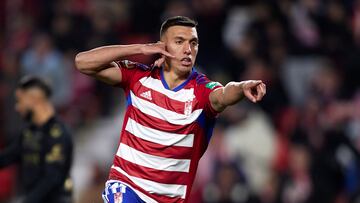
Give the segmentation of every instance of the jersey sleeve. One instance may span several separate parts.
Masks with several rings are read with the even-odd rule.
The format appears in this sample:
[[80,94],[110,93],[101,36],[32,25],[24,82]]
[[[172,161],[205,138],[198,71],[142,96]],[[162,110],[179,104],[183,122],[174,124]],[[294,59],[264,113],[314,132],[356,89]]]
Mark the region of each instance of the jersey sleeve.
[[127,89],[135,82],[139,80],[147,71],[151,71],[152,68],[143,64],[127,60],[124,60],[120,61],[116,61],[116,62],[120,69],[122,76],[122,80],[119,86],[126,90]]
[[219,113],[212,107],[210,101],[209,96],[211,92],[219,88],[223,87],[224,86],[220,83],[215,81],[212,81],[209,79],[204,75],[203,75],[198,78],[198,82],[200,85],[200,94],[202,95],[201,98],[203,99],[204,109],[207,116],[211,118],[217,117]]

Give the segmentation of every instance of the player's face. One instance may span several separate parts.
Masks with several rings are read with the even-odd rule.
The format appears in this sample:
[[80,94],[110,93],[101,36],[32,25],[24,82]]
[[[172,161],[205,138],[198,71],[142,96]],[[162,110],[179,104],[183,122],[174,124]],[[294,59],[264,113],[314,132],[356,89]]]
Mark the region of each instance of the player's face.
[[28,119],[29,115],[30,117],[32,112],[33,100],[34,100],[31,94],[30,94],[26,91],[19,89],[15,92],[16,101],[15,108],[16,110],[20,115],[23,119]]
[[168,29],[164,35],[163,40],[165,44],[167,51],[175,57],[174,59],[167,59],[167,63],[173,68],[177,69],[177,71],[183,72],[187,72],[191,70],[191,69],[195,63],[196,58],[198,51],[198,37],[197,33],[196,28],[189,27],[185,26],[173,26]]

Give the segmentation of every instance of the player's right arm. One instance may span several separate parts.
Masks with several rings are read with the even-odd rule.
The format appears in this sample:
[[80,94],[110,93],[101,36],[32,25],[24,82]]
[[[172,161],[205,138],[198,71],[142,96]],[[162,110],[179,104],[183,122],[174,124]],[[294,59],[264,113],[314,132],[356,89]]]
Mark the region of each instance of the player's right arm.
[[147,44],[119,45],[105,46],[100,47],[86,51],[78,53],[75,58],[75,64],[77,69],[82,73],[89,75],[106,83],[112,85],[117,85],[122,81],[122,77],[120,69],[115,61],[118,61],[132,55],[143,54],[145,55],[160,54],[167,57],[174,57],[165,50],[165,45],[161,42],[157,42],[159,43]]

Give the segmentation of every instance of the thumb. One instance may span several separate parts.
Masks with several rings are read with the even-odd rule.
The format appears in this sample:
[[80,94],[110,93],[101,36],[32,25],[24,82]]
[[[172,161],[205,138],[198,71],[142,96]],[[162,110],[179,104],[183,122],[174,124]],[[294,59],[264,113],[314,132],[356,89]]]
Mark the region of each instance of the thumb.
[[157,67],[161,67],[161,66],[164,62],[165,61],[165,57],[163,55],[162,57],[158,59],[154,62],[154,66]]
[[254,95],[253,96],[249,90],[245,90],[247,91],[244,91],[244,95],[251,101],[255,103],[256,103],[256,99]]

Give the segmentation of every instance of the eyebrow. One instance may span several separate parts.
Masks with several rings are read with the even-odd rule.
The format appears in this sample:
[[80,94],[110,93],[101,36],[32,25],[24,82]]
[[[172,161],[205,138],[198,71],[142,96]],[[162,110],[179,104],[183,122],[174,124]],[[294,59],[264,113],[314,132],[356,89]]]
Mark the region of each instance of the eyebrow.
[[[198,42],[199,41],[197,37],[194,37],[189,40],[190,42],[194,41]],[[175,39],[186,40],[184,37],[180,36],[175,36]]]

